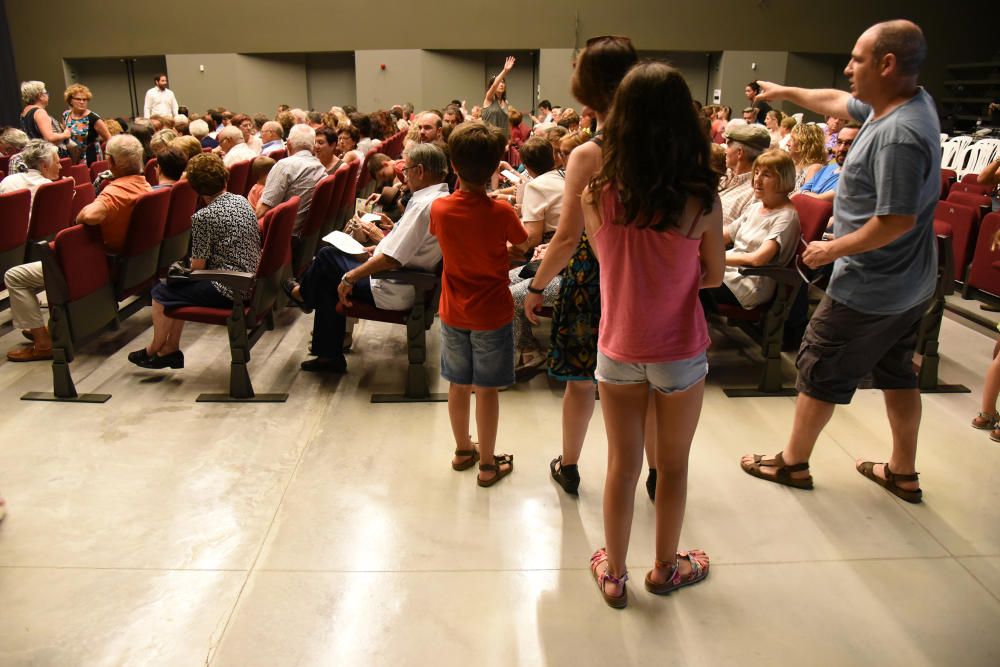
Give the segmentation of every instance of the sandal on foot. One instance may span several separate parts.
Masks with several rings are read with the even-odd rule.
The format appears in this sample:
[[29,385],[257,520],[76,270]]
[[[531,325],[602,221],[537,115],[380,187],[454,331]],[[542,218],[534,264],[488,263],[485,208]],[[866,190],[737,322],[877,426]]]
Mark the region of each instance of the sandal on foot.
[[550,468],[551,476],[562,488],[569,495],[578,495],[578,489],[580,482],[579,472],[576,464],[568,465],[563,464],[561,455],[550,461]]
[[981,430],[996,430],[999,424],[1000,416],[997,412],[992,413],[978,412],[976,417],[971,422],[972,427]]
[[479,461],[480,457],[478,449],[474,446],[478,443],[473,442],[472,445],[473,445],[472,449],[464,450],[455,449],[454,455],[460,457],[469,457],[459,463],[452,462],[452,468],[456,471],[463,471],[472,467]]
[[899,487],[897,482],[918,482],[919,473],[905,474],[894,473],[889,469],[888,464],[884,464],[884,470],[885,480],[874,473],[874,467],[877,463],[865,461],[859,464],[856,468],[859,473],[878,484],[900,498],[910,503],[920,503],[922,499],[922,490],[918,489],[912,490]]
[[[509,454],[500,454],[494,456],[494,464],[486,464],[480,463],[478,468],[480,472],[492,472],[496,474],[485,480],[477,476],[477,484],[481,487],[489,487],[495,484],[508,475],[513,471],[513,456]],[[505,465],[508,466],[505,470],[500,467]]]
[[989,435],[990,439],[995,442],[1000,442],[1000,428],[994,428]]
[[[706,578],[709,573],[709,565],[707,556],[703,550],[692,550],[677,552],[677,560],[672,564],[661,561],[655,561],[655,568],[663,568],[672,567],[669,575],[664,582],[654,582],[651,578],[653,571],[648,572],[645,578],[645,588],[651,593],[658,595],[667,595],[680,588],[698,583]],[[679,571],[679,563],[681,559],[687,559],[692,569],[686,577],[682,577]]]
[[[752,463],[741,463],[742,470],[752,476],[767,481],[800,489],[813,489],[813,483],[811,475],[803,478],[792,477],[791,473],[800,472],[809,470],[808,462],[787,465],[783,460],[782,453],[778,452],[773,459],[764,459],[762,455],[754,454]],[[772,473],[762,471],[761,466],[775,467],[777,469]]]
[[[628,598],[626,583],[629,577],[627,570],[620,576],[611,575],[610,566],[607,562],[608,556],[605,548],[601,548],[594,553],[591,559],[591,570],[603,599],[608,606],[617,609],[622,609],[627,606]],[[617,596],[609,595],[605,589],[605,583],[620,584],[623,592]],[[598,573],[598,568],[603,564],[608,564],[603,573]]]

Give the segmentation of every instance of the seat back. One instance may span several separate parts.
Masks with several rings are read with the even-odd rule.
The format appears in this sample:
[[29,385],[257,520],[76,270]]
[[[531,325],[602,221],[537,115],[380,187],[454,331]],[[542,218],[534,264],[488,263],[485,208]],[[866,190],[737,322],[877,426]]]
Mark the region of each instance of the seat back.
[[97,160],[90,164],[90,176],[92,181],[96,179],[99,174],[110,169],[110,161],[106,160]]
[[[807,242],[813,242],[821,239],[832,215],[832,202],[819,199],[805,195],[797,195],[792,198],[792,202],[798,213],[802,237]],[[800,242],[797,253],[803,249]]]
[[247,182],[250,176],[252,160],[245,160],[233,164],[229,169],[229,175],[227,185],[227,191],[234,194],[245,196],[248,191]]
[[969,206],[979,211],[980,219],[989,213],[992,207],[992,201],[990,197],[986,195],[968,192],[950,192],[946,200],[947,201]]
[[349,173],[349,169],[339,169],[333,174],[334,182],[331,191],[331,195],[327,207],[322,228],[320,234],[321,238],[325,236],[336,229],[340,229],[338,225],[340,209],[340,203],[347,185]]
[[315,189],[311,200],[309,213],[300,232],[299,237],[293,248],[292,271],[297,277],[309,265],[315,253],[321,231],[325,224],[336,179],[336,175],[328,175],[319,181]]
[[93,182],[90,178],[90,172],[89,167],[85,164],[78,164],[68,168],[65,176],[72,178],[77,186],[85,184],[89,185]]
[[281,291],[281,283],[290,268],[291,256],[290,250],[292,234],[300,200],[298,196],[294,196],[287,201],[280,204],[273,209],[273,215],[265,221],[261,256],[255,274],[255,282],[249,305],[252,312],[247,320],[248,326],[255,326],[274,306],[276,298]]
[[84,207],[96,200],[96,194],[93,185],[89,182],[76,185],[74,189],[74,195],[68,223],[70,226],[74,224],[79,213]]
[[356,191],[355,186],[357,182],[358,174],[360,167],[360,162],[355,161],[348,166],[345,187],[338,206],[338,220],[337,229],[343,229],[346,222],[354,212]]
[[941,226],[936,223],[944,223],[947,232],[952,238],[952,245],[955,280],[962,280],[966,267],[970,262],[973,249],[973,242],[977,237],[979,225],[979,213],[976,209],[953,202],[943,201],[937,204],[934,217],[936,227],[940,230]]
[[171,189],[161,189],[141,194],[132,211],[123,250],[116,260],[115,290],[118,300],[143,292],[157,279],[160,248],[164,236],[171,193]]
[[152,158],[146,162],[144,169],[144,176],[150,187],[154,187],[158,185],[158,178],[156,172],[157,161],[156,158]]
[[368,166],[372,157],[378,152],[378,148],[372,148],[366,154],[361,164],[360,170],[358,178],[357,193],[357,197],[365,197],[369,195],[374,188],[374,184]]
[[182,259],[188,255],[190,247],[190,243],[192,220],[198,201],[198,196],[188,181],[184,180],[175,183],[170,192],[170,198],[165,229],[159,255],[158,266],[159,270],[165,270],[175,261]]
[[7,270],[24,262],[26,250],[31,203],[30,191],[26,189],[19,189],[0,196],[0,285],[3,285],[3,277]]
[[40,241],[53,239],[57,233],[68,226],[72,209],[74,188],[74,181],[68,178],[41,185],[36,192],[30,218],[28,238],[29,240],[28,261],[37,261],[40,257],[36,248],[31,245]]
[[0,155],[0,171],[7,172],[9,166],[10,156],[4,156]]
[[[983,195],[988,195],[992,192],[993,187],[982,185],[975,181],[977,174],[969,174],[961,181],[950,184],[949,195],[953,192],[964,192]],[[970,176],[974,179],[971,181],[967,180]]]
[[279,149],[268,153],[268,157],[271,157],[273,160],[278,161],[287,157],[288,154],[286,149]]
[[72,165],[72,161],[69,157],[59,158],[60,170],[60,176],[63,177],[66,171]]
[[1000,297],[1000,272],[992,266],[1000,257],[1000,250],[994,251],[992,247],[992,241],[996,233],[1000,228],[1000,213],[991,213],[982,219],[971,264],[967,276],[967,287],[974,288],[995,296]]

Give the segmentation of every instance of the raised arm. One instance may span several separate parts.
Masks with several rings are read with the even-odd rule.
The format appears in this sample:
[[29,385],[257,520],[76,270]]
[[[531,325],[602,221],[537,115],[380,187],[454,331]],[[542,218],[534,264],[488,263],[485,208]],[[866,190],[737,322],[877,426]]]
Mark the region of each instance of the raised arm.
[[506,76],[512,69],[515,63],[515,58],[512,56],[508,56],[505,61],[504,67],[501,71],[495,78],[492,84],[486,93],[482,107],[486,107],[492,104],[497,93],[499,86],[504,80]]
[[852,98],[849,93],[835,89],[810,89],[786,86],[766,81],[757,81],[762,90],[756,99],[769,102],[785,100],[819,114],[839,118],[850,118],[848,110],[848,101]]

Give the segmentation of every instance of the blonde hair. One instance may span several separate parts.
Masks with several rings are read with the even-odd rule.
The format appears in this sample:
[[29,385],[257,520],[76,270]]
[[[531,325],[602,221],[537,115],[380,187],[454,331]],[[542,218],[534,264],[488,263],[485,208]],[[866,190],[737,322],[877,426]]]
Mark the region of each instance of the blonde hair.
[[778,176],[780,190],[787,195],[795,188],[796,172],[794,163],[790,157],[785,151],[778,149],[771,149],[761,154],[753,163],[753,172],[768,170],[772,171]]
[[791,136],[795,141],[800,163],[805,164],[827,163],[827,154],[825,146],[825,138],[822,130],[817,125],[800,123],[792,129]]
[[46,87],[43,81],[26,81],[21,83],[20,90],[22,101],[25,105],[31,105],[46,91]]
[[154,133],[150,141],[150,149],[154,154],[158,154],[167,149],[170,145],[179,136],[173,129],[165,128]]
[[92,98],[92,93],[87,86],[77,83],[67,87],[64,93],[64,100],[67,105],[71,105],[71,98],[79,96],[82,97],[86,97],[88,101]]
[[189,159],[202,152],[202,147],[197,138],[189,135],[184,135],[176,138],[170,142],[170,146],[179,149],[186,154]]

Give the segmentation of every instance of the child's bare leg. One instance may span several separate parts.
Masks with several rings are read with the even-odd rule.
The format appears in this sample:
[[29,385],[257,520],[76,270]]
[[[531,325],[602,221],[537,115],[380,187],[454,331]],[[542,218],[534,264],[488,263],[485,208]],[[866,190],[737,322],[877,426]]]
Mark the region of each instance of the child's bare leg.
[[[481,464],[493,465],[499,416],[499,393],[497,388],[488,388],[476,386],[476,411],[477,433],[479,444]],[[483,481],[487,481],[498,473],[494,472],[486,472],[480,471],[479,476]],[[510,464],[504,464],[501,473],[508,468]]]
[[1000,395],[1000,355],[994,354],[993,360],[986,373],[981,406],[981,412],[988,414],[995,414],[998,395]]
[[[451,383],[449,387],[448,402],[448,410],[450,422],[456,444],[456,450],[463,450],[468,451],[474,449],[469,435],[470,411],[470,400],[472,385],[463,385]],[[452,464],[460,464],[467,460],[469,456],[455,456]]]

